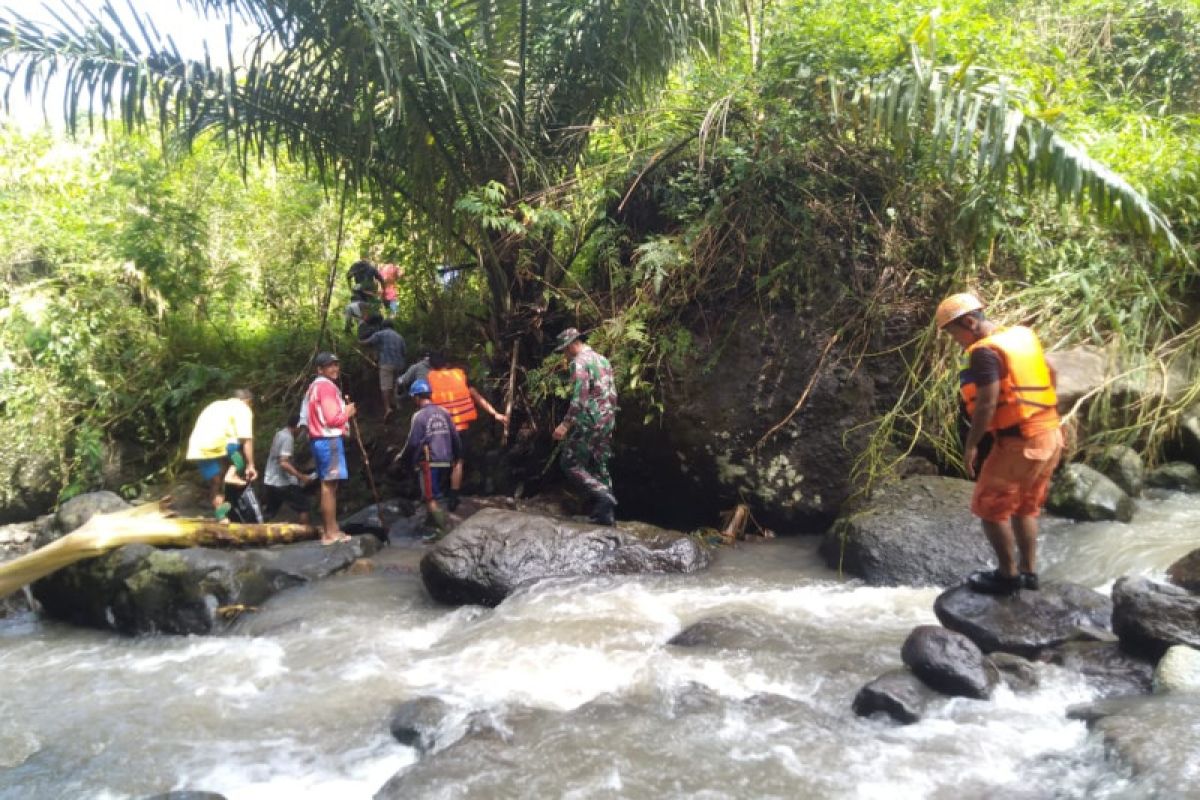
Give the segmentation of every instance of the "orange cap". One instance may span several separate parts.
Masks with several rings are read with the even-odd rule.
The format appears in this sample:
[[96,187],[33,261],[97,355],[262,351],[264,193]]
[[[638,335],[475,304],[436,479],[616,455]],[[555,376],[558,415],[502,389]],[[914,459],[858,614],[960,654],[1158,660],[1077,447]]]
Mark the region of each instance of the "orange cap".
[[935,322],[938,329],[942,329],[952,322],[965,314],[983,308],[983,304],[975,295],[968,293],[957,293],[946,298],[938,306],[935,313]]

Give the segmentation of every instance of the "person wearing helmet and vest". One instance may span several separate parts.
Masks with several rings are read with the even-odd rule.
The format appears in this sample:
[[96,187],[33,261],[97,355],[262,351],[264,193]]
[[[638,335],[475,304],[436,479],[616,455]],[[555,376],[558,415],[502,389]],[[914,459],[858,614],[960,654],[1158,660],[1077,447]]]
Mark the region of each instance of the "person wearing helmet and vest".
[[568,328],[558,335],[556,351],[561,352],[570,360],[572,384],[571,402],[563,421],[553,430],[553,438],[562,441],[561,466],[568,477],[593,496],[594,504],[590,519],[599,525],[615,525],[614,509],[617,504],[608,467],[612,451],[612,437],[617,409],[617,395],[611,366],[608,360],[582,341],[580,332],[574,328]]
[[960,389],[971,422],[964,446],[964,460],[968,476],[976,479],[975,463],[983,436],[993,434],[993,445],[978,473],[971,506],[997,556],[998,568],[974,573],[967,580],[973,590],[991,594],[1008,594],[1022,588],[1037,590],[1039,583],[1036,568],[1038,524],[1037,519],[1063,448],[1053,370],[1046,360],[1039,339],[1031,329],[1021,326],[1003,327],[987,319],[981,302],[973,294],[961,293],[946,298],[935,311],[936,326],[950,335],[968,354],[968,367],[960,373]]
[[[450,367],[444,355],[435,351],[429,355],[429,369],[425,378],[431,388],[431,399],[433,403],[445,409],[450,415],[460,438],[464,439],[463,446],[465,450],[465,435],[471,423],[478,418],[477,406],[484,408],[497,422],[507,423],[507,417],[499,412],[473,387],[468,384],[464,369]],[[450,486],[446,501],[447,508],[452,512],[457,508],[463,479],[463,460],[460,456],[455,462],[451,471]]]
[[422,497],[428,509],[428,522],[434,533],[429,538],[440,536],[446,529],[445,515],[438,506],[442,496],[442,488],[454,465],[461,460],[461,440],[450,413],[432,401],[432,387],[425,379],[419,379],[410,384],[409,393],[418,406],[418,411],[412,417],[410,431],[404,448],[418,474]]

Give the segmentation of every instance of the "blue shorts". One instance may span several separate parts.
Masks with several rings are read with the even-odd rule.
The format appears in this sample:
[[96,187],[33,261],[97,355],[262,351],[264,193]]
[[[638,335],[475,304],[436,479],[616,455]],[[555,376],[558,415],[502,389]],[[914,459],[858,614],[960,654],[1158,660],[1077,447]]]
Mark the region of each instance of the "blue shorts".
[[441,499],[443,495],[442,487],[452,471],[452,466],[441,465],[435,466],[427,462],[420,462],[417,468],[422,497],[425,502]]
[[201,476],[204,481],[210,481],[223,471],[223,462],[225,457],[232,461],[235,454],[240,454],[240,444],[236,442],[227,443],[226,450],[226,456],[201,460],[197,462],[198,469]]
[[343,480],[348,478],[348,472],[346,467],[343,437],[318,437],[311,440],[312,448],[315,459],[318,478],[323,481]]

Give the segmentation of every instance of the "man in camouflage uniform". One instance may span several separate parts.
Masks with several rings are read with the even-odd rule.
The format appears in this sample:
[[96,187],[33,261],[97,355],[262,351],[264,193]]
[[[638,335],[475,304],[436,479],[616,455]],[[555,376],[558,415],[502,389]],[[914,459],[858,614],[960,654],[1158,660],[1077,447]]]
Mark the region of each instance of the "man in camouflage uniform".
[[573,385],[570,405],[564,420],[553,432],[554,439],[562,441],[561,466],[568,477],[581,486],[596,499],[590,520],[599,524],[613,525],[616,502],[607,465],[612,453],[612,437],[617,409],[617,396],[610,363],[581,340],[581,335],[576,328],[568,328],[558,336],[556,352],[562,352],[570,359]]

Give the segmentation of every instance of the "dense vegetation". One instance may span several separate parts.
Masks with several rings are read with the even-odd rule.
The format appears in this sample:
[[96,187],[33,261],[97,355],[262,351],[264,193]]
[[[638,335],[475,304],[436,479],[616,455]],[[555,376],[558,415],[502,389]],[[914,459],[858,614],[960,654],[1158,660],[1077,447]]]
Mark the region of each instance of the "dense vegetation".
[[[617,365],[624,395],[650,417],[662,409],[664,380],[689,364],[694,331],[720,310],[746,305],[793,309],[852,343],[858,364],[897,346],[912,368],[861,467],[872,476],[913,445],[953,462],[952,387],[931,363],[950,356],[926,324],[932,299],[955,286],[977,286],[1001,314],[1033,322],[1053,346],[1087,342],[1124,349],[1131,367],[1194,356],[1194,257],[1199,218],[1200,7],[1189,0],[964,1],[940,11],[902,0],[791,0],[744,2],[414,4],[385,0],[307,3],[210,1],[195,5],[237,7],[269,33],[251,68],[231,78],[150,54],[162,42],[133,26],[107,40],[85,25],[53,36],[12,16],[8,40],[10,91],[21,91],[28,73],[72,52],[74,98],[84,110],[92,77],[111,89],[105,109],[124,119],[102,143],[5,132],[0,147],[4,362],[0,376],[5,429],[35,430],[44,450],[55,453],[67,492],[98,483],[112,442],[138,443],[143,474],[170,463],[194,410],[218,389],[252,381],[270,401],[290,402],[332,305],[334,336],[341,294],[325,295],[332,268],[374,253],[407,267],[404,334],[449,345],[500,375],[517,347],[523,414],[541,420],[561,384],[545,354],[544,334],[568,323],[590,328]],[[1111,437],[1144,437],[1149,416],[1169,422],[1193,397],[1167,407],[1115,409]],[[1059,155],[1036,161],[1027,149],[1049,126],[1100,163]],[[442,263],[467,266],[462,281],[443,291],[434,269]],[[944,82],[916,106],[907,87],[936,75]],[[1158,211],[1172,223],[1174,239],[1156,225]],[[137,131],[162,123],[162,139]],[[954,144],[978,128],[970,150]],[[974,97],[994,102],[973,113]]]

